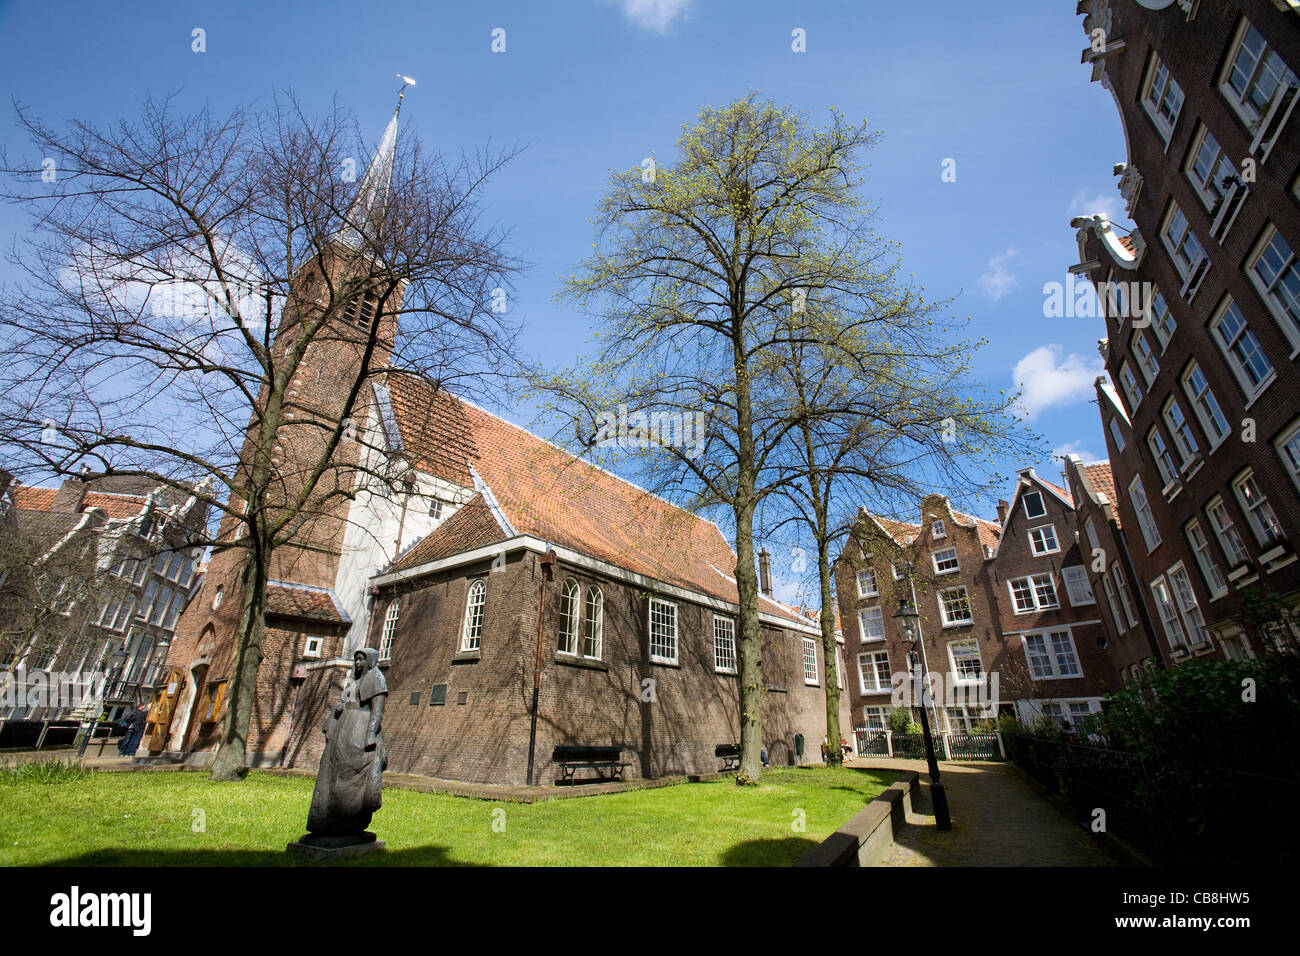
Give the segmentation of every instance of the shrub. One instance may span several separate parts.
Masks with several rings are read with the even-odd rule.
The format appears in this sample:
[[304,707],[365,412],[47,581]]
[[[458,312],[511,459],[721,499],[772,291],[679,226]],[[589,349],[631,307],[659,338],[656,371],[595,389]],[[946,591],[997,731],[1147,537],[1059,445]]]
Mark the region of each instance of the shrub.
[[80,763],[71,763],[52,758],[22,762],[14,767],[0,768],[0,785],[15,785],[27,783],[44,784],[60,784],[84,780],[94,772]]

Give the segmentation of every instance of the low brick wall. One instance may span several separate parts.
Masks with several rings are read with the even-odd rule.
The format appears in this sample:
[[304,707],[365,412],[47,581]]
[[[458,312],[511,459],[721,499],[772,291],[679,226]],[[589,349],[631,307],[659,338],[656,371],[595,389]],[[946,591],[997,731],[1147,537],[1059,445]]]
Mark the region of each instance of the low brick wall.
[[794,865],[804,867],[856,867],[881,865],[890,854],[897,834],[907,825],[907,817],[919,792],[919,774],[913,771],[905,771],[900,780],[888,788],[825,840],[798,860]]

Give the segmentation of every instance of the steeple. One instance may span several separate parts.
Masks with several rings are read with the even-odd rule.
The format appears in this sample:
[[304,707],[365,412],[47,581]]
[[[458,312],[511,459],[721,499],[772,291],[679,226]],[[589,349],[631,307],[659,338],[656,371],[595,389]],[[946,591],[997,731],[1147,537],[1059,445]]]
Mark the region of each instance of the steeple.
[[366,171],[356,195],[345,216],[345,223],[336,238],[354,249],[359,249],[363,243],[360,228],[380,217],[390,189],[394,164],[399,115],[406,86],[415,84],[413,79],[399,75],[403,82],[395,111],[387,126],[374,155]]

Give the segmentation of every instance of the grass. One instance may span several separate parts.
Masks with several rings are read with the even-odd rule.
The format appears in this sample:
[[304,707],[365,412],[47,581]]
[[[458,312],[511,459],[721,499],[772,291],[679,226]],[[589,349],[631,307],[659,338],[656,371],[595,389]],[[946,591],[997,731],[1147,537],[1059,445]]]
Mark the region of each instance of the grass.
[[[737,865],[788,865],[831,833],[897,778],[896,773],[839,768],[791,768],[766,771],[759,786],[740,788],[727,778],[648,789],[527,804],[489,801],[387,788],[372,827],[387,844],[387,852],[360,858],[358,865],[720,866]],[[98,773],[53,785],[18,779],[0,787],[0,865],[102,865],[131,866],[292,865],[284,846],[302,834],[314,779],[253,773],[242,783],[211,783],[205,774],[188,772]]]

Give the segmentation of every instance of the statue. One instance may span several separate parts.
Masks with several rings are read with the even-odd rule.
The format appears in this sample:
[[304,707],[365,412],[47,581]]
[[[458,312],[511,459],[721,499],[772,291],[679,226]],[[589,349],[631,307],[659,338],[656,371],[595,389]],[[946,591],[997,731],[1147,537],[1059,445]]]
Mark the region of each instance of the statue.
[[381,775],[387,763],[381,725],[388,690],[383,673],[377,668],[378,652],[372,648],[362,648],[354,654],[354,683],[347,687],[322,728],[327,741],[319,766],[307,824],[308,834],[299,842],[307,846],[339,848],[376,843],[374,834],[366,832],[374,812],[381,807]]

